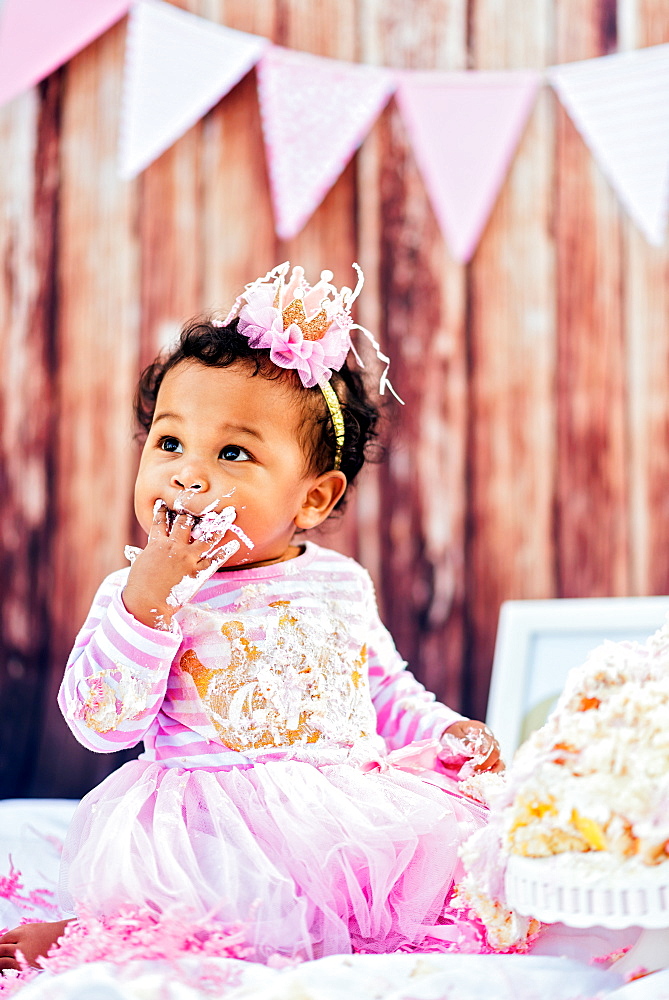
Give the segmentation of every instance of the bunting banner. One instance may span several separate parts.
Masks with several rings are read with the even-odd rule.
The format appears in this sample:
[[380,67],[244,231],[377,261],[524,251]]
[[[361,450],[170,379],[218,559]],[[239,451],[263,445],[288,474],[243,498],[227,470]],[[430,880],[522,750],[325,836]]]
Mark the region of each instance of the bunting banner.
[[126,14],[131,5],[131,0],[3,0],[0,10],[0,106],[41,81],[99,36]]
[[[280,238],[289,239],[301,230],[340,175],[396,89],[399,107],[437,219],[453,257],[464,264],[472,257],[497,198],[545,75],[532,71],[438,73],[402,71],[345,62],[273,46],[268,39],[228,28],[159,0],[0,0],[0,105],[41,81],[129,12],[119,150],[120,173],[125,179],[135,177],[180,137],[257,65],[258,91],[276,231]],[[651,244],[663,245],[669,218],[669,43],[550,68],[545,74],[625,208]]]
[[553,67],[548,70],[548,77],[603,173],[611,183],[622,203],[651,244],[659,247],[664,242],[669,214],[669,43],[644,49]]
[[289,239],[300,231],[333,185],[370,130],[395,89],[395,77],[390,71],[369,66],[344,62],[272,46],[264,54],[257,67],[259,99],[277,236]]
[[120,138],[120,175],[128,180],[143,170],[190,128],[250,71],[270,42],[264,38],[227,28],[158,0],[142,0],[133,7],[129,17]]
[[464,263],[471,259],[506,176],[511,161],[534,104],[542,75],[531,71],[506,72],[403,73],[396,96],[431,203],[450,252],[456,261]]

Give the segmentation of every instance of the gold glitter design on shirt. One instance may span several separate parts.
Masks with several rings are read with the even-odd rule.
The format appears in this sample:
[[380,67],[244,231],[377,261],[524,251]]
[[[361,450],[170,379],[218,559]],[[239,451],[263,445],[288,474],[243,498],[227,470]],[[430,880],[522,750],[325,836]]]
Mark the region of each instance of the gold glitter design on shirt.
[[88,679],[89,693],[79,712],[88,728],[100,734],[104,734],[116,730],[126,720],[138,719],[146,709],[152,689],[152,682],[129,673],[123,665],[118,665],[117,670],[103,670]]
[[219,623],[218,632],[223,642],[205,634],[203,642],[185,650],[179,660],[180,669],[192,678],[204,710],[222,743],[235,751],[316,743],[325,738],[330,742],[348,742],[363,735],[374,735],[375,721],[367,684],[367,650],[365,645],[352,645],[350,636],[342,628],[343,639],[331,624],[325,631],[323,617],[317,613],[290,609],[290,601],[278,601],[268,606],[275,610],[269,622],[264,616],[260,622],[252,615],[230,618],[222,613],[210,613]]
[[356,689],[358,689],[363,679],[363,673],[367,660],[367,647],[365,643],[361,649],[360,656],[356,662],[356,669],[353,670],[351,674],[351,679]]

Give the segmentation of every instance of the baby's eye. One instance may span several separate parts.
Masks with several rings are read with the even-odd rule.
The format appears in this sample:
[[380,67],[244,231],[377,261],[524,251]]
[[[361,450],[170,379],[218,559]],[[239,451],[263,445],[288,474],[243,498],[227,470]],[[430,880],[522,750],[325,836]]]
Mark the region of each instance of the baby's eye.
[[249,461],[251,457],[247,451],[239,446],[230,445],[223,448],[220,453],[219,457],[226,461],[239,462]]
[[178,439],[168,436],[160,439],[159,444],[159,448],[164,451],[176,453],[182,451],[182,446]]

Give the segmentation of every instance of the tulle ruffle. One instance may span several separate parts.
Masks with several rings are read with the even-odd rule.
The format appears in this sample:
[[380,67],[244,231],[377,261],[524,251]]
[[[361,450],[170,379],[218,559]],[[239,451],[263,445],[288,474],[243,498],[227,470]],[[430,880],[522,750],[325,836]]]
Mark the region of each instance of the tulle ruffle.
[[228,924],[239,920],[249,925],[249,941],[260,959],[276,953],[309,958],[358,950],[384,953],[417,944],[438,919],[454,880],[462,875],[456,852],[460,843],[486,821],[479,806],[394,768],[366,772],[347,764],[316,766],[299,760],[274,761],[226,771],[185,770],[141,760],[129,762],[87,795],[76,811],[65,845],[61,878],[62,906],[110,918],[129,906],[149,906],[161,913],[178,906],[198,917],[215,915]]

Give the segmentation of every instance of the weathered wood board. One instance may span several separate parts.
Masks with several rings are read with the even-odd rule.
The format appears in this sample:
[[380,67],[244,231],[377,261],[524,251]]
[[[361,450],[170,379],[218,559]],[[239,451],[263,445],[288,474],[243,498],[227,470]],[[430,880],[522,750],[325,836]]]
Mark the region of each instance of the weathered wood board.
[[[439,231],[402,120],[393,101],[302,233],[285,243],[275,237],[253,72],[134,182],[118,180],[116,154],[125,34],[122,21],[37,88],[0,110],[0,339],[4,359],[0,391],[1,585],[0,678],[4,725],[0,731],[0,795],[79,795],[124,758],[95,756],[77,746],[60,718],[55,700],[65,658],[101,578],[122,564],[124,542],[141,540],[132,513],[132,486],[138,455],[129,412],[137,373],[192,315],[226,309],[244,284],[284,259],[303,263],[311,275],[328,266],[344,284],[356,259],[368,278],[357,318],[376,333],[392,359],[391,379],[407,405],[388,405],[392,449],[386,463],[366,470],[343,518],[318,539],[362,559],[376,580],[382,614],[413,671],[441,698],[475,716],[484,715],[500,602],[509,598],[669,593],[669,248],[650,248],[628,218],[553,92],[544,86],[477,251],[469,265],[455,264]],[[182,9],[296,49],[399,69],[476,70],[535,68],[669,41],[669,9],[663,0],[320,0],[177,0]]]

